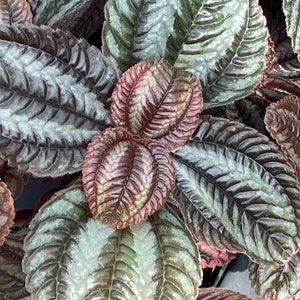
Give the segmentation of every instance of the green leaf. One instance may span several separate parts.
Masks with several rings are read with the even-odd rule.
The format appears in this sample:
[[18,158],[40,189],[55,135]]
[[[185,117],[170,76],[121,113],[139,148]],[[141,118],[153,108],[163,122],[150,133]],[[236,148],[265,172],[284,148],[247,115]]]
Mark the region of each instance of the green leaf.
[[298,249],[299,238],[299,184],[294,176],[292,168],[279,150],[277,146],[266,137],[255,130],[236,122],[205,116],[200,119],[199,126],[191,140],[185,145],[174,151],[176,175],[176,186],[172,197],[177,201],[190,228],[200,239],[217,248],[232,251],[244,252],[253,260],[261,263],[280,264],[286,260]]
[[77,38],[82,37],[87,38],[103,23],[104,15],[104,5],[107,0],[54,0],[45,0],[41,1],[37,0],[31,0],[34,11],[34,24],[39,25],[48,25],[54,28],[59,28],[65,31],[68,31],[74,34]]
[[4,244],[0,249],[0,293],[2,293],[9,299],[24,299],[25,296],[28,296],[28,293],[25,288],[25,275],[22,269],[23,247],[23,237],[15,235],[9,235],[6,240]]
[[218,0],[201,1],[189,0],[175,0],[166,2],[145,0],[127,1],[125,5],[122,0],[109,0],[106,5],[106,21],[103,30],[103,50],[105,54],[115,60],[119,68],[124,71],[139,61],[161,57],[165,57],[170,63],[178,67],[196,74],[200,80],[203,90],[205,108],[221,105],[232,102],[249,94],[261,81],[261,74],[265,67],[264,58],[268,48],[267,39],[268,35],[263,14],[257,0],[228,0],[224,1]]
[[38,176],[58,176],[68,173],[72,173],[80,170],[83,158],[87,144],[91,137],[111,124],[108,99],[118,78],[117,72],[110,64],[100,51],[83,40],[77,40],[72,34],[46,27],[39,28],[33,25],[14,25],[0,27],[0,109],[1,116],[0,123],[0,157],[8,161],[11,166],[17,166],[19,170],[30,172]]
[[115,128],[109,128],[102,133],[95,136],[89,144],[85,158],[82,172],[85,191],[88,198],[90,208],[94,217],[106,224],[116,228],[123,228],[141,221],[159,209],[165,202],[172,186],[174,182],[174,167],[172,158],[167,150],[159,143],[153,140],[137,138],[132,135],[123,128],[117,127]]
[[258,295],[265,299],[300,299],[300,285],[299,281],[300,267],[300,256],[299,252],[294,255],[284,265],[277,267],[259,265],[255,263],[250,263],[249,267],[251,284],[255,290]]
[[285,19],[287,31],[288,34],[291,38],[292,42],[292,46],[294,50],[294,52],[298,54],[298,60],[300,57],[300,35],[299,31],[300,19],[300,0],[283,0],[283,11],[285,15]]
[[4,0],[0,0],[0,24],[4,24],[23,23],[32,23],[32,13],[30,7],[30,6],[27,1],[28,0],[14,0],[10,1]]
[[199,113],[202,111],[203,103],[200,84],[195,75],[185,71],[177,70],[173,68],[163,60],[156,60],[152,62],[140,62],[125,72],[119,81],[113,93],[111,109],[113,118],[116,124],[121,127],[127,128],[132,134],[147,138],[155,139],[169,149],[173,149],[184,144],[197,127]]
[[75,186],[59,192],[47,203],[43,206],[30,224],[30,230],[25,240],[25,254],[23,265],[26,276],[26,286],[32,297],[36,299],[114,299],[127,300],[161,299],[165,298],[174,299],[194,299],[197,294],[197,288],[200,283],[199,256],[197,248],[189,232],[171,210],[164,208],[152,216],[147,220],[123,230],[117,230],[100,223],[90,215],[84,193],[80,186]]

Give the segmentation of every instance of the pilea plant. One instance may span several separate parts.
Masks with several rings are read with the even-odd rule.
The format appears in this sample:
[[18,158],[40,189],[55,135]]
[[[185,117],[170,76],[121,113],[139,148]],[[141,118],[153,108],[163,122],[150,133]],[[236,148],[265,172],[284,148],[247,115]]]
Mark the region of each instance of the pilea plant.
[[[225,0],[182,0],[160,1],[139,0],[77,1],[12,1],[1,1],[0,52],[0,172],[0,290],[9,299],[31,298],[36,299],[217,299],[250,299],[237,292],[205,286],[203,270],[226,264],[239,253],[245,253],[250,259],[249,274],[253,289],[264,299],[300,299],[300,287],[298,276],[300,269],[299,244],[300,240],[299,169],[299,119],[300,89],[298,83],[300,73],[299,56],[299,0],[289,1]],[[30,176],[62,179],[59,186],[41,197],[27,219],[14,205],[14,201],[21,193]]]

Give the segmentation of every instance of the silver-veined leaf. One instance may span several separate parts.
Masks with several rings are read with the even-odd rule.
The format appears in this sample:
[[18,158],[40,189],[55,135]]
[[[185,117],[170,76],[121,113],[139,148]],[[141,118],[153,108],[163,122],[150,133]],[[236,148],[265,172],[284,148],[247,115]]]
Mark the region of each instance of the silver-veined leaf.
[[89,211],[83,190],[80,186],[74,186],[68,189],[58,192],[48,203],[43,206],[30,224],[30,230],[25,240],[25,254],[23,265],[26,276],[26,286],[32,297],[36,299],[92,299],[153,300],[165,298],[174,299],[192,299],[196,297],[201,278],[201,273],[199,269],[199,256],[197,248],[189,232],[184,225],[171,210],[164,208],[144,221],[123,230],[117,230],[100,223],[92,217]]
[[284,11],[287,30],[288,35],[291,37],[292,42],[292,46],[294,50],[298,55],[298,60],[300,57],[300,35],[299,31],[300,19],[300,1],[298,0],[283,0],[283,11]]
[[116,228],[124,228],[132,224],[137,223],[151,215],[161,207],[166,201],[167,197],[174,182],[174,167],[172,158],[167,150],[161,144],[154,140],[137,138],[121,127],[107,129],[103,132],[95,136],[89,144],[85,157],[82,171],[84,187],[89,203],[90,210],[95,218],[104,223]]
[[8,161],[11,166],[17,166],[19,170],[30,172],[38,176],[57,176],[78,171],[81,167],[83,158],[87,144],[91,137],[111,124],[108,99],[118,78],[118,73],[100,51],[83,40],[77,40],[72,34],[46,27],[37,27],[33,25],[14,25],[0,27],[0,123],[0,157]]
[[261,74],[265,67],[264,58],[268,49],[267,38],[268,34],[265,25],[265,20],[257,0],[228,0],[224,1],[216,0],[203,1],[185,0],[160,1],[140,0],[132,1],[111,0],[106,3],[106,20],[103,30],[103,50],[105,54],[115,60],[119,68],[123,71],[141,60],[147,60],[160,57],[164,57],[173,65],[196,74],[200,80],[203,90],[205,108],[216,106],[232,102],[251,93],[254,87],[258,85],[261,79]]
[[220,249],[226,249],[233,251],[245,252],[252,260],[259,262],[279,265],[288,259],[298,248],[299,238],[299,185],[293,173],[293,169],[286,160],[279,148],[266,137],[255,130],[236,122],[231,122],[227,120],[205,116],[200,119],[199,126],[194,135],[187,144],[174,151],[176,175],[176,185],[173,196],[177,201],[190,228],[200,239],[205,240]]
[[147,138],[155,139],[169,149],[173,149],[184,144],[197,127],[199,113],[202,111],[203,103],[200,84],[195,75],[191,73],[173,68],[163,60],[156,60],[152,62],[140,62],[125,72],[119,81],[112,95],[112,106],[111,104],[112,117],[117,125],[128,129],[132,134]]
[[29,3],[25,0],[0,0],[0,24],[24,23],[32,23],[32,14]]
[[292,256],[290,260],[283,265],[278,267],[259,265],[255,263],[250,263],[249,267],[251,284],[255,290],[257,294],[261,296],[263,299],[280,300],[296,300],[300,299],[300,285],[299,281],[300,267],[300,253],[298,252]]
[[62,30],[71,32],[78,38],[80,37],[87,38],[102,24],[104,17],[104,5],[107,0],[54,0],[48,0],[38,1],[31,0],[32,7],[34,8],[34,24],[41,26],[42,25],[46,25],[62,29]]

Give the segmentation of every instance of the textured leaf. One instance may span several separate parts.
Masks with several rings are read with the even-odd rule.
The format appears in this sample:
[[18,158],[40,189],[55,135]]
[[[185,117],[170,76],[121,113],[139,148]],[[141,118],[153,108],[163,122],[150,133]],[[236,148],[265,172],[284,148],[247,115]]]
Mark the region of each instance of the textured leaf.
[[300,0],[283,0],[283,9],[285,16],[286,26],[288,35],[291,37],[292,45],[294,52],[298,53],[298,58],[300,58],[300,35],[299,31],[300,19]]
[[21,194],[22,194],[24,186],[28,183],[30,176],[29,174],[25,174],[20,172],[15,168],[8,167],[6,163],[1,167],[0,165],[0,177],[6,184],[12,194],[12,195],[15,201]]
[[32,23],[32,13],[29,5],[27,1],[25,0],[0,0],[0,24],[4,24],[23,23]]
[[0,249],[0,292],[4,294],[8,299],[20,299],[29,295],[25,288],[25,275],[22,269],[23,247],[23,237],[21,236],[9,235],[6,240],[4,244]]
[[264,263],[280,264],[290,257],[298,247],[299,239],[299,185],[293,174],[293,170],[275,144],[255,130],[244,126],[238,123],[222,119],[207,117],[202,117],[197,130],[192,139],[184,146],[174,151],[175,161],[176,187],[172,196],[177,200],[189,227],[200,239],[217,248],[245,252],[252,260]]
[[15,216],[14,209],[14,202],[10,192],[5,183],[4,183],[0,181],[0,247],[4,242],[6,237],[9,233],[10,232],[10,228],[13,224],[13,220]]
[[287,157],[292,159],[296,164],[298,171],[300,170],[300,144],[299,140],[300,136],[300,98],[289,96],[278,102],[271,104],[266,111],[265,120],[266,127],[271,134],[271,135],[282,148],[283,151]]
[[254,87],[258,85],[261,79],[261,74],[264,68],[264,59],[267,49],[267,30],[265,26],[265,20],[257,0],[238,0],[234,1],[228,0],[224,1],[218,0],[201,1],[189,0],[158,1],[142,0],[128,1],[112,0],[107,2],[105,11],[106,19],[103,30],[103,50],[106,55],[115,60],[119,68],[124,71],[139,61],[161,57],[165,57],[170,63],[178,67],[195,73],[200,80],[203,88],[205,108],[216,106],[231,102],[251,93]]
[[25,240],[25,254],[23,265],[26,276],[26,286],[28,290],[35,299],[112,299],[128,300],[161,299],[165,298],[174,299],[193,299],[197,294],[197,288],[200,283],[200,278],[198,250],[189,232],[181,221],[170,211],[164,208],[150,217],[145,221],[124,230],[117,230],[103,224],[92,218],[88,209],[84,193],[79,185],[57,193],[53,199],[42,207],[30,224],[30,231]]
[[103,23],[104,15],[104,5],[107,0],[60,0],[58,1],[48,0],[42,1],[31,1],[34,9],[34,23],[38,25],[47,25],[67,31],[72,32],[77,38],[82,37],[87,38]]
[[197,244],[199,248],[201,255],[201,266],[203,269],[208,268],[214,268],[217,266],[222,266],[229,263],[232,260],[236,257],[236,253],[232,253],[225,250],[220,250],[216,248],[212,247],[206,243],[202,241],[198,241]]
[[111,95],[114,84],[117,80],[117,72],[96,48],[88,45],[87,41],[75,39],[71,34],[45,27],[40,28],[32,25],[14,25],[0,28],[0,113],[1,117],[0,146],[0,156],[9,162],[10,166],[17,166],[19,170],[30,172],[38,176],[57,176],[78,171],[80,170],[87,143],[91,137],[108,126],[110,121],[107,99]]
[[89,204],[92,214],[99,220],[104,223],[117,228],[123,228],[131,224],[139,222],[155,212],[165,203],[168,194],[174,181],[174,169],[173,162],[168,152],[162,145],[155,141],[148,139],[141,139],[135,138],[121,127],[107,129],[102,133],[94,137],[88,147],[83,166],[83,180],[85,191],[88,197]]
[[173,69],[172,67],[162,60],[157,60],[151,63],[144,62],[139,63],[124,73],[117,85],[112,96],[112,107],[111,105],[112,116],[117,125],[126,128],[133,134],[157,140],[165,145],[168,149],[173,149],[185,143],[189,136],[193,133],[197,126],[199,113],[202,111],[202,104],[201,89],[198,81],[195,76],[188,72]]
[[228,289],[218,288],[210,287],[212,288],[200,288],[199,291],[198,300],[216,300],[214,299],[223,300],[250,300],[252,299],[247,296],[239,293]]
[[268,266],[259,265],[254,263],[250,263],[249,267],[251,283],[257,294],[261,296],[263,299],[270,300],[289,300],[291,299],[296,300],[300,299],[300,285],[299,281],[300,267],[300,256],[299,251],[285,264],[277,268]]

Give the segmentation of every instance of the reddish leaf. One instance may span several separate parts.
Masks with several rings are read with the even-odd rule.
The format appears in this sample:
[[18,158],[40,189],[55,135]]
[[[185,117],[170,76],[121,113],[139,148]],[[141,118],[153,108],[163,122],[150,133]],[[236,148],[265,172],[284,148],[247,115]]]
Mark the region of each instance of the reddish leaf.
[[4,0],[0,0],[0,24],[7,24],[9,25],[13,23],[32,23],[32,14],[29,3],[25,0],[9,0],[11,1]]
[[112,96],[112,115],[117,125],[126,128],[133,134],[158,140],[171,149],[184,144],[196,128],[199,114],[202,110],[202,95],[199,81],[196,78],[192,73],[175,69],[162,60],[156,60],[153,63],[145,62],[138,63],[122,75]]
[[222,300],[250,300],[252,299],[247,296],[239,293],[228,289],[218,288],[213,287],[209,288],[200,288],[197,300],[217,300],[215,299]]
[[300,135],[300,98],[296,97],[288,96],[277,102],[270,105],[267,109],[265,117],[265,122],[267,130],[271,133],[271,135],[277,142],[281,147],[286,157],[295,163],[299,173],[300,167],[300,141],[299,143]]
[[159,142],[148,139],[138,139],[122,128],[111,128],[106,130],[102,133],[94,137],[88,147],[83,166],[83,180],[85,191],[87,195],[91,212],[98,220],[111,226],[118,228],[122,228],[140,221],[152,214],[165,203],[169,191],[174,181],[174,167],[170,154]]
[[10,192],[5,183],[1,182],[0,183],[0,246],[4,244],[5,238],[9,233],[10,232],[9,228],[13,225],[13,220],[15,215],[14,210],[14,202]]
[[236,257],[236,253],[229,252],[224,250],[220,250],[207,244],[205,241],[201,241],[197,243],[200,250],[201,256],[201,266],[203,269],[206,268],[213,268],[217,266],[223,266],[223,265],[228,263],[233,259]]

